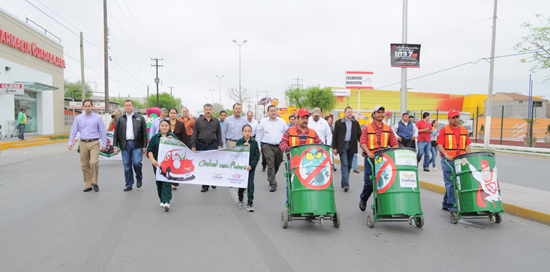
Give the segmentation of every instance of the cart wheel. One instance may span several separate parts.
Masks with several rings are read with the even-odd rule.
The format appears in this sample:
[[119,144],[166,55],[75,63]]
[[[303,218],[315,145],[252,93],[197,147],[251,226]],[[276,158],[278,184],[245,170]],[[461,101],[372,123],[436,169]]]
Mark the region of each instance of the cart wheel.
[[413,228],[414,224],[415,224],[414,219],[414,218],[412,215],[410,218],[409,216],[408,222],[409,228]]
[[418,228],[422,228],[422,227],[424,224],[424,219],[421,215],[420,217],[415,217],[415,221],[416,225]]
[[373,228],[375,223],[374,216],[373,216],[369,214],[368,216],[367,214],[367,225],[369,228]]
[[489,219],[488,220],[490,224],[494,224],[496,220],[496,215],[497,214],[493,213],[489,215]]
[[318,219],[318,223],[319,227],[322,227],[323,225],[323,220],[324,220],[323,216],[320,216]]
[[341,223],[341,217],[340,213],[336,212],[333,217],[332,219],[334,227],[339,228],[339,227]]
[[289,220],[289,216],[288,211],[283,211],[285,212],[282,212],[281,220],[281,224],[282,228],[286,229],[288,225]]
[[457,224],[458,220],[458,215],[455,213],[451,213],[450,219],[451,217],[451,223],[456,224]]
[[498,213],[495,213],[495,218],[496,216],[495,221],[495,223],[500,224],[502,221],[502,215]]

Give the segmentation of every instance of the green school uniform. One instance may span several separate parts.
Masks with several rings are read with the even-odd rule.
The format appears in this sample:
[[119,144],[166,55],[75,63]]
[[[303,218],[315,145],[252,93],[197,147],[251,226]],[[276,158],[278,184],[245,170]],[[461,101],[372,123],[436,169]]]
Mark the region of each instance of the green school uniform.
[[[247,192],[248,205],[253,205],[254,183],[255,170],[259,160],[260,156],[259,152],[258,143],[254,138],[250,138],[248,141],[250,148],[249,164],[251,167],[251,171],[250,169],[249,174]],[[244,188],[239,188],[238,193],[238,197],[241,202],[244,195]],[[247,142],[243,137],[237,141],[236,146],[243,146]]]
[[[158,195],[161,203],[165,202],[169,204],[172,197],[172,192],[171,183],[168,182],[156,181]],[[163,134],[159,133],[156,133],[150,140],[146,150],[147,154],[151,151],[155,160],[160,164],[158,160],[158,155],[160,140]],[[172,136],[174,139],[178,138],[173,134],[168,131],[167,136]],[[154,174],[156,175],[156,167],[153,165]]]

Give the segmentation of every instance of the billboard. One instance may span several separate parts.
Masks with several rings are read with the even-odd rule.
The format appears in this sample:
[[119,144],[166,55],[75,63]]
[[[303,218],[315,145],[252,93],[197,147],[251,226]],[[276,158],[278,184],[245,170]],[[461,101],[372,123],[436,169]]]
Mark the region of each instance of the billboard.
[[354,71],[346,71],[346,79],[345,83],[346,89],[352,89],[350,88],[359,89],[373,89],[372,77],[373,73],[374,72]]
[[391,67],[412,68],[420,68],[420,50],[421,44],[390,44]]

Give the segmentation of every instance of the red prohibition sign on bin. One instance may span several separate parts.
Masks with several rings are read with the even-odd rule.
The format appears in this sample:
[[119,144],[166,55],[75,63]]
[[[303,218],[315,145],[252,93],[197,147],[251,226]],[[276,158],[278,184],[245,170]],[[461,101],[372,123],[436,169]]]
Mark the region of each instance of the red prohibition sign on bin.
[[[396,167],[394,162],[391,158],[391,157],[384,153],[382,157],[380,157],[382,165],[378,171],[376,178],[377,189],[379,194],[383,193],[391,187],[395,180],[396,176]],[[388,183],[382,184],[382,188],[378,185],[381,176],[385,171],[387,175],[390,175]]]
[[[297,163],[298,165],[296,170],[298,178],[302,184],[304,186],[310,189],[317,190],[322,190],[327,188],[331,184],[332,180],[332,171],[331,160],[329,155],[326,150],[318,147],[312,147],[305,150],[297,159]],[[318,152],[316,153],[324,155],[324,159],[310,174],[303,178],[301,172],[302,163],[306,155],[311,153],[315,148]],[[325,181],[322,185],[311,184],[312,180],[324,169],[329,172],[328,182],[325,176]],[[320,157],[316,159],[321,159],[323,156]]]

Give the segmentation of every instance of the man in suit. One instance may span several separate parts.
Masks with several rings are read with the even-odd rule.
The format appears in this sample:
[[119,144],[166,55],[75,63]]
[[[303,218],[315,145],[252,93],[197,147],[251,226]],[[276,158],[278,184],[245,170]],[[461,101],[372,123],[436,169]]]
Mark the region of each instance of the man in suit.
[[352,163],[354,155],[357,154],[358,148],[358,142],[361,137],[361,129],[360,124],[356,120],[352,118],[353,114],[353,111],[351,107],[346,107],[344,113],[344,117],[336,121],[333,136],[332,144],[334,155],[340,154],[342,177],[341,186],[346,193],[349,189],[349,174],[352,167]]
[[119,153],[118,146],[120,145],[124,167],[125,181],[125,186],[124,191],[131,191],[134,183],[132,168],[134,169],[137,181],[137,188],[141,188],[143,179],[142,170],[142,156],[146,153],[147,137],[147,125],[144,117],[134,111],[134,106],[132,100],[126,100],[124,103],[125,114],[118,117],[115,126],[113,141],[115,155]]

